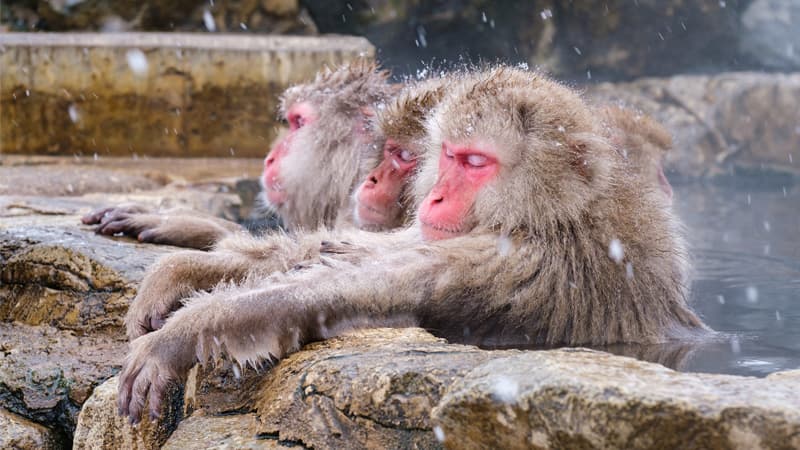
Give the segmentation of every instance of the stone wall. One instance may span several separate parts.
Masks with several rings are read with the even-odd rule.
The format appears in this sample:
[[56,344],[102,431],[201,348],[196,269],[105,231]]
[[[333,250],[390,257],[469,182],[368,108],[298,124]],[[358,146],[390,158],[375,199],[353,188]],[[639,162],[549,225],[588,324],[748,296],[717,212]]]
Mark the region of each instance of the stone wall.
[[113,34],[34,34],[0,33],[0,112],[0,153],[120,156],[144,155],[173,156],[219,156],[264,157],[278,128],[277,107],[279,95],[290,85],[310,78],[323,66],[340,64],[359,57],[372,58],[375,50],[365,39],[356,37],[228,36],[223,35],[119,33]]

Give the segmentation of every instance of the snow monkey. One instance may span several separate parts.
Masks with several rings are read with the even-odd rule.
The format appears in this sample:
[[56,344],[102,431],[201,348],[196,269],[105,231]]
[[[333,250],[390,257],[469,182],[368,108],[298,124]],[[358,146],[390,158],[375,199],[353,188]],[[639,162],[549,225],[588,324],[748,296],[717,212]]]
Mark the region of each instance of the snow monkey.
[[[371,130],[369,120],[375,105],[387,101],[396,89],[386,81],[388,74],[365,60],[359,60],[334,70],[323,69],[311,82],[289,88],[281,98],[281,115],[288,121],[289,131],[277,140],[264,162],[264,170],[261,179],[265,204],[276,212],[288,230],[309,229],[332,227],[339,222],[352,222],[350,195],[357,185],[376,164],[383,146],[383,139]],[[101,208],[82,217],[83,224],[97,224],[96,232],[109,235],[122,232],[136,237],[141,241],[202,249],[208,249],[225,236],[244,231],[238,224],[184,209],[158,213],[139,206],[125,205],[115,208]]]
[[368,174],[354,194],[355,202],[354,219],[359,228],[370,230],[384,230],[400,227],[410,222],[414,211],[413,198],[410,187],[416,174],[417,162],[424,150],[426,136],[424,124],[427,115],[443,97],[448,84],[455,81],[459,76],[455,74],[445,78],[434,78],[409,85],[381,109],[377,111],[377,129],[385,139],[382,161]]
[[[238,282],[249,276],[263,277],[275,271],[285,271],[300,263],[306,264],[321,257],[338,259],[353,258],[352,248],[341,249],[341,244],[333,245],[335,241],[348,240],[347,236],[357,234],[352,239],[363,241],[367,236],[354,230],[346,231],[340,227],[333,234],[325,230],[314,233],[304,233],[291,237],[280,234],[267,235],[255,245],[252,239],[241,235],[222,240],[213,253],[180,252],[161,259],[152,270],[160,276],[146,278],[129,310],[126,320],[128,336],[132,339],[159,328],[169,314],[180,306],[182,299],[198,290],[207,290],[222,282]],[[424,125],[425,116],[444,94],[444,86],[464,76],[455,74],[446,79],[431,79],[407,86],[403,91],[381,108],[377,108],[373,123],[376,135],[386,137],[386,143],[383,148],[383,159],[366,177],[354,195],[354,217],[359,228],[371,231],[394,229],[408,224],[414,212],[413,196],[409,187],[416,173],[415,165],[423,152],[426,135]],[[377,238],[383,244],[391,238]]]
[[[429,141],[413,186],[418,210],[412,225],[401,233],[352,235],[337,250],[345,252],[348,247],[367,257],[314,261],[287,271],[218,286],[209,292],[193,295],[158,330],[133,340],[119,380],[119,411],[137,421],[148,398],[151,415],[157,415],[168,383],[183,381],[192,364],[223,352],[243,367],[281,358],[304,345],[357,327],[420,326],[453,342],[488,345],[606,345],[616,343],[658,343],[693,338],[709,330],[687,306],[687,266],[684,242],[662,191],[623,171],[624,159],[608,140],[601,119],[571,90],[537,73],[501,66],[482,71],[453,86],[425,123]],[[260,250],[256,241],[245,251],[270,253],[274,244],[268,240]]]
[[672,148],[672,140],[669,132],[660,124],[648,116],[623,107],[610,105],[599,108],[601,116],[608,126],[609,139],[622,153],[624,158],[628,160],[632,173],[642,177],[646,180],[657,184],[670,201],[673,195],[673,190],[664,173],[662,162],[666,153]]

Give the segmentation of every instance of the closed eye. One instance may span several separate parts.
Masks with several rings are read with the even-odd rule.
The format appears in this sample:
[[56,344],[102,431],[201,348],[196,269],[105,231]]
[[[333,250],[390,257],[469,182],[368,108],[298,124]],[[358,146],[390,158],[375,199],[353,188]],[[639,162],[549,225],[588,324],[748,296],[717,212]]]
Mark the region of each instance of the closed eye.
[[479,154],[469,154],[464,157],[464,162],[468,165],[474,167],[482,167],[486,166],[489,161],[487,157]]
[[415,155],[413,153],[406,149],[401,149],[397,152],[397,156],[403,161],[406,162],[410,162],[414,160],[415,159]]

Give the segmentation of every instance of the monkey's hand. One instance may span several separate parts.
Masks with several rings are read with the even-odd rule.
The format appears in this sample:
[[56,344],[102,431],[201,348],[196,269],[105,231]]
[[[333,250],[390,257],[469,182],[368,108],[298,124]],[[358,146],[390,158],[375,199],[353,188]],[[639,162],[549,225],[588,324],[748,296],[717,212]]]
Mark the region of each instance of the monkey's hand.
[[130,306],[125,318],[125,323],[129,339],[133,340],[141,336],[161,328],[169,314],[180,307],[180,301],[197,291],[209,287],[203,282],[208,281],[215,283],[220,280],[208,280],[196,279],[205,275],[211,276],[207,268],[202,266],[211,264],[213,259],[212,254],[196,251],[183,251],[168,255],[158,260],[148,271],[141,283],[136,296]]
[[[209,216],[174,212],[150,213],[123,208],[115,208],[103,213],[95,230],[98,234],[111,235],[121,233],[136,238],[142,242],[208,250],[218,241],[236,231],[245,231],[240,226],[232,222]],[[85,222],[95,219],[97,215],[85,216]]]
[[81,218],[82,223],[89,225],[101,225],[109,220],[109,218],[117,214],[124,213],[130,214],[147,213],[151,211],[146,207],[138,204],[129,203],[117,206],[100,208],[92,211]]
[[131,348],[120,375],[118,391],[118,407],[120,415],[129,417],[131,423],[139,422],[147,400],[150,417],[154,419],[159,417],[166,390],[172,383],[182,383],[191,367],[196,362],[194,333],[188,332],[178,325],[139,338],[131,342]]
[[[181,302],[198,291],[209,290],[223,282],[241,281],[251,272],[259,269],[259,262],[242,253],[230,251],[203,252],[195,250],[188,250],[170,254],[159,259],[148,271],[141,283],[136,297],[131,304],[125,318],[125,323],[129,339],[134,339],[161,328],[170,314],[181,306]],[[272,271],[267,263],[267,268],[262,272],[268,273]]]

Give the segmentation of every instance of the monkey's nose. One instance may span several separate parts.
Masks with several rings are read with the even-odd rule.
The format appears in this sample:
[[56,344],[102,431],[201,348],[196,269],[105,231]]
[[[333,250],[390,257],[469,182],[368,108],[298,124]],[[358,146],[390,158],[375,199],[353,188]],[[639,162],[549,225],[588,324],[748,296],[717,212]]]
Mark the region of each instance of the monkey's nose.
[[275,158],[273,157],[268,157],[265,161],[265,167],[268,167],[274,163]]
[[376,185],[378,184],[378,179],[373,175],[371,175],[368,180],[371,184]]
[[444,199],[442,195],[438,195],[438,196],[432,198],[431,200],[431,204],[437,204],[443,202]]

